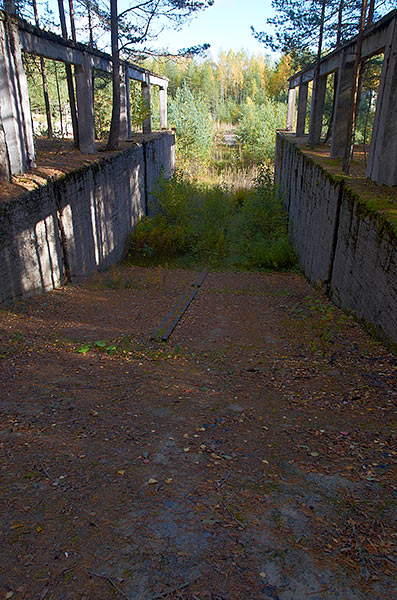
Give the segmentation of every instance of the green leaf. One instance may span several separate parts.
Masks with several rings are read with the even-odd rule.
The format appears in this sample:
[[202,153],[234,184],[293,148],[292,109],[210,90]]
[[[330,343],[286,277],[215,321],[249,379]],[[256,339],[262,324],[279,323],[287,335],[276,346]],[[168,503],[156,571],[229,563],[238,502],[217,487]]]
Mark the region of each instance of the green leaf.
[[97,340],[99,341],[95,341],[95,346],[99,348],[105,348],[107,344],[107,341],[105,340]]
[[83,354],[87,353],[90,349],[90,348],[89,344],[86,343],[82,345],[77,349],[77,352]]

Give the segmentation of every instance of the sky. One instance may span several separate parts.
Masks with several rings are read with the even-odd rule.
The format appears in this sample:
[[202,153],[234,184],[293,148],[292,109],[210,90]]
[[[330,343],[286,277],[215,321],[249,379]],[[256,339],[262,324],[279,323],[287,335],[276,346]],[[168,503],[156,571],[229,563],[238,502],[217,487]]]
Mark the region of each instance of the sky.
[[[232,49],[236,51],[242,49],[247,50],[253,54],[262,53],[272,55],[271,51],[255,40],[250,28],[252,26],[259,31],[272,31],[266,22],[269,17],[275,14],[271,6],[271,0],[215,0],[213,6],[205,10],[200,11],[192,18],[183,25],[180,31],[169,29],[163,30],[156,43],[152,40],[147,44],[151,47],[159,49],[166,48],[171,52],[176,52],[180,49],[207,43],[212,46],[209,51],[213,58],[217,57],[220,51]],[[118,7],[119,13],[129,6],[132,0],[118,0]],[[49,0],[49,4],[57,20],[58,10],[56,0]],[[64,0],[65,11],[68,9],[68,1]],[[108,4],[110,0],[104,0],[104,4]],[[111,51],[108,46],[105,51]],[[110,46],[110,38],[107,43]],[[40,7],[44,3],[40,2]],[[104,37],[101,42],[105,42]]]
[[172,51],[204,43],[211,43],[210,51],[213,57],[217,57],[220,50],[236,50],[245,49],[255,54],[260,53],[272,54],[269,49],[265,49],[263,45],[256,41],[250,30],[251,25],[260,31],[272,31],[266,24],[266,19],[274,14],[271,4],[271,0],[215,0],[214,5],[206,10],[201,11],[189,22],[183,26],[181,31],[163,30],[158,42],[159,47],[166,46]]

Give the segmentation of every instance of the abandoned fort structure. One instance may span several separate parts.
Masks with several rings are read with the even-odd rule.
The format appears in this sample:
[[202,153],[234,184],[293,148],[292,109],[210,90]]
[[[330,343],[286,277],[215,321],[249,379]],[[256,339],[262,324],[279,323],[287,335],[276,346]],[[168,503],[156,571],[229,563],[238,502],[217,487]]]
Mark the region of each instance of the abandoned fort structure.
[[[320,64],[297,73],[289,81],[288,113],[286,131],[278,132],[275,172],[276,183],[289,216],[289,231],[302,269],[310,281],[321,287],[337,305],[354,314],[392,347],[397,343],[397,252],[394,196],[390,192],[397,184],[397,10],[367,28],[362,39],[361,61],[383,54],[383,60],[372,137],[368,153],[366,176],[362,178],[360,189],[351,185],[351,178],[336,173],[312,151],[321,141],[327,78],[337,73],[330,144],[326,148],[327,161],[334,166],[340,164],[349,131],[348,119],[358,40],[354,39],[322,58]],[[167,130],[167,79],[127,62],[121,62],[121,139],[128,142],[131,138],[129,95],[130,79],[139,81],[148,111],[142,124],[143,134],[118,153],[98,159],[89,165],[23,195],[0,204],[0,301],[9,302],[28,294],[57,287],[67,277],[85,276],[96,268],[104,269],[122,258],[127,237],[141,216],[155,209],[152,196],[153,186],[160,173],[171,174],[174,168],[174,133]],[[35,162],[35,148],[27,83],[21,53],[29,53],[74,65],[77,108],[77,147],[85,154],[96,154],[92,78],[94,70],[112,72],[112,61],[109,55],[34,27],[9,12],[0,12],[0,178],[7,180],[32,168]],[[151,85],[160,89],[160,131],[152,133],[150,117]],[[308,129],[307,108],[311,83],[315,79]]]

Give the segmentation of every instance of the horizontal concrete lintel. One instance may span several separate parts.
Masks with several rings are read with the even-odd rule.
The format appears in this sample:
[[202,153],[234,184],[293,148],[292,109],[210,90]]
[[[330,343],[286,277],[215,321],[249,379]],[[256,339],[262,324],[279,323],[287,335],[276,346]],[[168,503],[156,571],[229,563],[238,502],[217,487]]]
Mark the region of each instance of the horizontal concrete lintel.
[[[15,17],[14,20],[18,26],[21,45],[23,51],[49,59],[56,60],[69,64],[82,65],[84,53],[90,55],[92,67],[98,70],[110,73],[112,72],[112,63],[111,56],[82,44],[67,40],[50,32],[47,32],[31,25],[25,21]],[[129,78],[135,80],[158,86],[162,88],[166,88],[168,84],[168,78],[162,76],[140,68],[125,62],[127,66]],[[4,19],[4,14],[0,10],[0,19]]]
[[76,49],[45,38],[40,37],[24,30],[20,29],[19,32],[20,40],[23,51],[50,59],[57,60],[70,64],[75,64],[82,65],[83,61],[83,53]]
[[92,55],[91,56],[91,63],[93,68],[104,72],[111,73],[112,71],[112,63],[110,59],[106,59],[98,56]]
[[168,79],[163,78],[156,75],[150,74],[150,84],[153,85],[163,88],[166,88],[168,85]]
[[[375,55],[383,52],[388,38],[389,28],[394,26],[394,23],[397,19],[397,10],[394,10],[378,22],[373,25],[366,34],[363,40],[362,53],[362,59],[367,59]],[[339,67],[339,59],[341,51],[346,53],[345,62],[354,62],[355,58],[355,46],[358,39],[354,38],[322,59],[320,69],[320,75],[326,75],[336,71]],[[313,80],[315,67],[314,66],[292,76],[289,80],[289,89],[299,86],[299,84]]]
[[153,74],[148,71],[138,69],[131,65],[128,65],[128,77],[131,79],[152,85],[158,86],[164,88],[168,86],[168,79],[155,74]]
[[129,78],[137,81],[146,82],[147,78],[147,75],[145,71],[137,69],[130,65],[128,65],[127,70],[127,75]]

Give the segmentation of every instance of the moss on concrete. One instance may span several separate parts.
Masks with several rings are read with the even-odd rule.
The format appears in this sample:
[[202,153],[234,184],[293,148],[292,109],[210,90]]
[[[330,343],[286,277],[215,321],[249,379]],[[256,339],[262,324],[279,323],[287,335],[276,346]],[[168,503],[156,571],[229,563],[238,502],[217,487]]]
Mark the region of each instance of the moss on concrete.
[[342,173],[342,161],[338,158],[331,158],[322,154],[324,148],[328,149],[327,147],[321,146],[313,150],[306,144],[296,143],[296,147],[297,151],[305,156],[305,160],[317,166],[332,184],[338,185],[342,180],[344,183],[344,195],[357,204],[357,209],[362,216],[376,216],[381,226],[382,231],[387,231],[393,235],[397,235],[397,187],[379,186],[362,175],[363,163],[359,160],[353,161],[352,168],[352,175],[348,176]]

